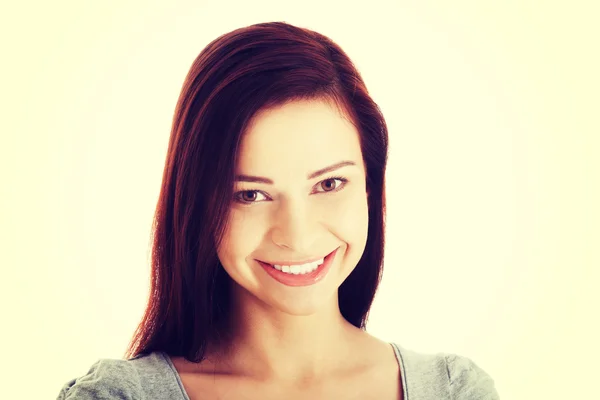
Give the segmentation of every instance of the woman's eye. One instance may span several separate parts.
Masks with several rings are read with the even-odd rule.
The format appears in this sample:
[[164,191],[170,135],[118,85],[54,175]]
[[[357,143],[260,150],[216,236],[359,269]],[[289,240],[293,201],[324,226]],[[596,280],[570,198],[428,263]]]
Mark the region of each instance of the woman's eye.
[[[336,187],[335,181],[341,181],[343,185],[344,184],[348,181],[347,180],[343,178],[339,177],[341,178],[329,178],[321,182],[317,185],[325,189],[325,192],[329,192],[338,190],[339,189],[341,184],[338,184]],[[330,183],[327,185],[322,185],[325,183]]]
[[[242,203],[252,203],[257,202],[256,199],[258,195],[260,195],[264,196],[263,194],[258,191],[254,190],[248,190],[250,191],[245,191],[239,192],[237,197],[239,198]],[[251,195],[249,196],[246,195]]]
[[[317,184],[317,189],[318,187],[325,189],[321,191],[317,190],[317,193],[328,193],[335,192],[343,188],[348,181],[346,178],[340,177],[332,177],[322,181]],[[236,202],[246,205],[248,205],[259,202],[257,199],[257,196],[261,196],[266,197],[261,191],[257,190],[248,190],[242,191],[236,193],[234,197]],[[336,185],[335,181],[339,181],[342,183]]]

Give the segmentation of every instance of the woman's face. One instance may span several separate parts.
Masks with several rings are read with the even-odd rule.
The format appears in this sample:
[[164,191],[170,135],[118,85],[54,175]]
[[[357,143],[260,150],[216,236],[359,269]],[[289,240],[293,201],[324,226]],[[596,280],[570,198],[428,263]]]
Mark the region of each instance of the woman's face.
[[[362,256],[367,241],[368,223],[368,209],[365,173],[358,133],[355,127],[341,116],[336,108],[320,101],[292,103],[258,114],[242,139],[236,175],[267,178],[273,183],[236,181],[228,225],[222,244],[217,251],[223,267],[236,284],[233,289],[245,300],[256,301],[293,315],[310,315],[337,298],[337,289],[352,271]],[[323,257],[338,249],[327,274],[316,283],[302,286],[289,286],[274,279],[258,261],[301,261]],[[314,172],[345,161],[353,163],[307,179]]]

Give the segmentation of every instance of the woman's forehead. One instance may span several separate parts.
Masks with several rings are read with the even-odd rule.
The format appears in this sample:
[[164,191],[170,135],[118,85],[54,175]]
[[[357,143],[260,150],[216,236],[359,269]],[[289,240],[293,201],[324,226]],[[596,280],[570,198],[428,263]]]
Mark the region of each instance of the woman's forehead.
[[259,113],[243,136],[238,159],[242,167],[247,163],[256,163],[265,158],[274,159],[281,162],[297,161],[298,158],[316,158],[343,159],[354,156],[360,151],[360,143],[357,130],[353,125],[340,115],[337,109],[323,102],[300,102],[290,103],[278,108]]

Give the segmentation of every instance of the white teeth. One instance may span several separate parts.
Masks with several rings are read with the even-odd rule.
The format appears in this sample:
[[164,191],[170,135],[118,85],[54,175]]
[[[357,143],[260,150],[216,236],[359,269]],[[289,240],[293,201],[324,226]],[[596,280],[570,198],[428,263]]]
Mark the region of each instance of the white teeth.
[[312,263],[300,265],[295,265],[291,266],[285,265],[273,265],[274,268],[285,273],[294,274],[296,275],[301,274],[306,274],[312,272],[318,268],[324,262],[324,258],[319,260]]

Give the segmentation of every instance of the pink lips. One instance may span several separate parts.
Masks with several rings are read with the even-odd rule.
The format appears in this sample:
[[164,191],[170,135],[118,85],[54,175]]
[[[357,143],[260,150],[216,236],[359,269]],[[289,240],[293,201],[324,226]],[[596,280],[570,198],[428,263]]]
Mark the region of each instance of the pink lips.
[[314,284],[323,279],[327,274],[334,260],[339,246],[337,249],[325,257],[323,264],[319,266],[316,270],[308,274],[300,274],[296,275],[283,272],[276,269],[271,265],[257,260],[269,275],[276,280],[281,283],[288,286],[305,286]]

